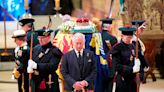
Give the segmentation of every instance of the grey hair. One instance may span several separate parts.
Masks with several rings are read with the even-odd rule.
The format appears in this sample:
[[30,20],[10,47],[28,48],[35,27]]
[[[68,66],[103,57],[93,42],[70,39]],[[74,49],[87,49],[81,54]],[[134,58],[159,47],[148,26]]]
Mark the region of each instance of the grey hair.
[[85,35],[81,33],[75,33],[72,38],[72,41],[73,43],[76,42],[76,41],[78,38],[82,38],[83,39],[83,43],[85,43]]

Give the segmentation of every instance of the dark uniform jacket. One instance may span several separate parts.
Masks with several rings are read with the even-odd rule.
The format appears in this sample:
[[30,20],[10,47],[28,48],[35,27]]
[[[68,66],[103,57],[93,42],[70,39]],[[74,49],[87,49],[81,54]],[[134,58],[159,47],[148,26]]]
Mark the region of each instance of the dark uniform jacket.
[[94,53],[88,50],[84,50],[83,53],[82,60],[82,64],[78,64],[81,62],[79,62],[75,51],[73,50],[69,52],[64,55],[62,61],[61,68],[61,72],[63,76],[65,83],[65,87],[64,85],[65,90],[70,91],[74,90],[73,89],[73,85],[75,82],[84,80],[88,82],[89,86],[88,84],[87,89],[93,89],[93,83],[96,76],[96,63],[94,59]]
[[[43,46],[37,45],[38,46],[34,47],[33,52],[33,59],[37,64],[37,70],[35,70],[34,74],[33,72],[32,81],[33,85],[32,88],[33,86],[32,92],[60,92],[59,89],[58,77],[55,71],[56,71],[59,63],[62,56],[62,52],[57,48],[53,47],[51,43],[46,44],[48,45]],[[48,85],[48,81],[51,80],[53,82],[51,85]],[[49,77],[49,75],[51,75],[51,79]],[[36,73],[39,72],[39,74]],[[43,86],[45,85],[46,87]]]
[[[28,92],[29,86],[28,85],[29,83],[28,78],[29,74],[27,72],[27,66],[29,58],[30,48],[26,45],[22,47],[19,47],[15,48],[15,60],[17,67],[17,69],[21,75],[18,79],[18,88],[19,92],[23,92],[22,89],[22,84],[24,84],[24,88],[25,92]],[[22,78],[23,80],[24,83],[22,83]]]
[[116,66],[116,71],[118,72],[116,82],[116,92],[136,92],[136,83],[135,76],[136,78],[136,73],[133,73],[134,60],[135,56],[135,46],[132,44],[127,44],[122,41],[120,43],[116,44],[117,45],[113,47],[111,52],[112,54],[112,59]]
[[[109,34],[107,30],[102,30],[101,32],[103,43],[104,52],[107,53],[108,53],[108,52],[112,47],[113,46],[117,43],[117,38]],[[110,42],[111,46],[111,48],[109,48],[109,47],[105,41],[107,41],[108,40]]]

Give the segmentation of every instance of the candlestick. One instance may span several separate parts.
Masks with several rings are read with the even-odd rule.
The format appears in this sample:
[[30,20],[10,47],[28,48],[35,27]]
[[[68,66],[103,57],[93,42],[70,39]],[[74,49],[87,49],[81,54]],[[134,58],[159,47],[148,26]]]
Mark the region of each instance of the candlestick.
[[28,0],[24,0],[24,6],[25,10],[28,10],[29,6],[28,5]]
[[60,0],[55,0],[55,6],[56,10],[60,10]]

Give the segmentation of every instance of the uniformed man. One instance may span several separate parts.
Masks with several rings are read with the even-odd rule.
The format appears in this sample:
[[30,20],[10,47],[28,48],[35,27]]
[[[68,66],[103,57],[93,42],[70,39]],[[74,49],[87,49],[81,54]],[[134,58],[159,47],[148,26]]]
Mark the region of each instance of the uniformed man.
[[60,92],[59,90],[59,86],[58,77],[55,71],[56,71],[59,63],[62,56],[62,52],[57,48],[52,46],[52,44],[50,40],[50,33],[53,31],[51,30],[42,29],[40,30],[34,31],[38,33],[38,37],[39,41],[40,44],[34,47],[33,50],[32,60],[29,60],[28,62],[28,66],[27,70],[29,73],[33,73],[32,78],[32,92]]
[[102,20],[101,18],[102,24],[102,28],[101,33],[103,42],[103,46],[105,53],[109,53],[108,52],[112,47],[113,45],[117,43],[117,38],[111,34],[111,29],[112,21],[115,19],[111,18],[103,18]]
[[117,44],[113,47],[111,51],[112,55],[112,59],[116,66],[116,68],[115,66],[117,72],[116,83],[116,91],[114,92],[136,92],[137,83],[136,82],[136,73],[140,71],[140,60],[136,58],[135,51],[135,47],[132,43],[131,41],[134,33],[135,33],[136,29],[137,28],[132,28],[130,26],[126,27],[122,27],[118,29],[122,32],[121,39],[120,43]]
[[[21,27],[21,29],[23,29],[26,33],[26,37],[28,45],[29,46],[30,46],[31,40],[31,34],[33,30],[34,32],[34,26],[33,22],[36,21],[31,17],[33,16],[29,14],[25,14],[25,16],[24,14],[20,20],[19,19],[19,23]],[[39,44],[38,38],[37,40],[38,34],[37,33],[33,33],[33,47]]]
[[[18,31],[14,31],[12,38],[14,38],[15,42],[17,45],[17,47],[15,49],[15,55],[16,71],[13,73],[17,73],[19,72],[20,74],[20,76],[17,76],[18,74],[15,75],[15,79],[16,77],[18,81],[18,91],[21,92],[29,92],[28,89],[29,89],[28,76],[29,76],[27,72],[27,66],[29,58],[29,54],[30,50],[28,46],[27,47],[26,37],[25,39],[26,34],[24,30],[16,30]],[[17,70],[18,72],[16,72]]]
[[104,92],[112,92],[113,84],[113,79],[115,74],[114,67],[112,63],[113,63],[111,59],[111,56],[110,51],[112,48],[117,42],[117,38],[111,34],[111,29],[112,21],[115,19],[111,18],[103,18],[105,19],[101,19],[102,23],[102,27],[101,36],[102,34],[103,47],[105,54],[106,54],[109,67],[109,77],[105,78],[103,78],[103,82],[104,86],[103,85],[104,89]]
[[144,77],[144,71],[148,71],[149,67],[148,63],[145,58],[144,55],[144,53],[146,49],[144,44],[141,40],[140,37],[145,28],[146,28],[144,24],[145,24],[145,20],[133,20],[132,23],[133,26],[138,28],[137,29],[137,30],[134,36],[133,37],[132,42],[135,46],[136,44],[136,39],[137,39],[136,35],[138,32],[138,52],[139,50],[138,55],[141,62],[141,69],[140,76],[140,80],[143,81]]

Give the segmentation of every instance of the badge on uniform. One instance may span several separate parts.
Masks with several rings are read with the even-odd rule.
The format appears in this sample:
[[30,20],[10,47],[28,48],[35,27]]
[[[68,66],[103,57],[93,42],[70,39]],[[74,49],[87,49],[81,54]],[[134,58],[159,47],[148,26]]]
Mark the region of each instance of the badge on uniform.
[[41,52],[38,56],[39,58],[43,57],[44,53]]
[[45,54],[47,54],[48,53],[50,49],[48,49],[50,48],[46,49]]
[[89,53],[87,53],[87,57],[89,57]]
[[109,48],[111,49],[112,45],[111,47],[111,44],[109,40],[105,40],[106,43]]
[[132,55],[135,56],[135,52],[133,48],[132,51]]
[[88,62],[92,62],[91,58],[90,60],[89,58]]
[[22,50],[18,50],[18,56],[20,56],[21,58],[22,54]]
[[132,63],[133,59],[133,55],[130,56],[130,60]]

